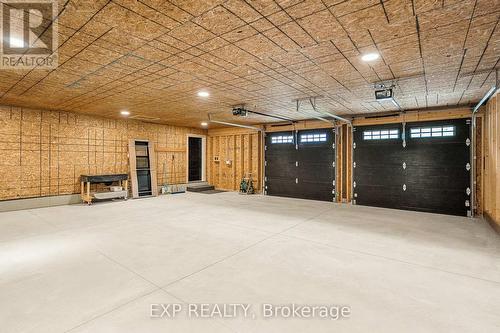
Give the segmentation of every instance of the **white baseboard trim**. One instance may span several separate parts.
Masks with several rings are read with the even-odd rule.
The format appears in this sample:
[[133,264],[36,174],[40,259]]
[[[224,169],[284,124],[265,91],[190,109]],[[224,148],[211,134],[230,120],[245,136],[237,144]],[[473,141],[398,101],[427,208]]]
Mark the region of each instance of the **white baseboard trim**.
[[0,201],[0,212],[12,211],[19,210],[39,208],[54,206],[67,205],[72,204],[81,203],[82,201],[79,194],[72,194],[70,195],[50,196],[33,198],[19,199],[14,199],[10,200]]

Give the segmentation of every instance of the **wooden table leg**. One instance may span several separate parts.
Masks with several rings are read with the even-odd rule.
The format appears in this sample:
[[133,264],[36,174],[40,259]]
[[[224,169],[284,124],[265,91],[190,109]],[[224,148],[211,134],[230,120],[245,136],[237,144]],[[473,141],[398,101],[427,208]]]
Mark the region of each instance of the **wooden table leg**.
[[90,190],[90,182],[87,182],[87,201],[90,206],[92,199],[91,201]]
[[81,197],[82,201],[85,201],[85,188],[84,183],[85,182],[81,181]]
[[125,199],[128,199],[128,179],[124,180],[124,186],[123,184],[124,189],[126,192],[127,193]]

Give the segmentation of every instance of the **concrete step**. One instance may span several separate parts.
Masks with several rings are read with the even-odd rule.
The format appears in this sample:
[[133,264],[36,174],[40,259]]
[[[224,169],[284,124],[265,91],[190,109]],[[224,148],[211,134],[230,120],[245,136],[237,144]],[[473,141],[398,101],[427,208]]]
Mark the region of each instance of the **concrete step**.
[[197,192],[210,191],[215,189],[215,187],[211,185],[210,185],[206,182],[195,182],[197,183],[192,183],[188,184],[187,189],[187,191],[192,192]]

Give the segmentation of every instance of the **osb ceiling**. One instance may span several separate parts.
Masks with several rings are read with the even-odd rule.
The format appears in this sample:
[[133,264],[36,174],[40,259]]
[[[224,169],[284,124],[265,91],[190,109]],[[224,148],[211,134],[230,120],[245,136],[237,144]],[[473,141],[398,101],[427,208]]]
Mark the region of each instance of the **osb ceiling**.
[[[392,102],[375,102],[373,83],[387,81],[395,84],[395,99],[402,109],[412,109],[464,105],[477,102],[495,82],[500,53],[499,0],[244,0],[81,0],[60,0],[59,5],[59,67],[54,70],[0,70],[0,104],[72,111],[120,118],[119,111],[127,108],[133,115],[153,117],[172,124],[199,126],[209,112],[216,112],[218,119],[232,119],[231,106],[244,103],[249,110],[297,118],[309,118],[307,114],[297,113],[294,99],[322,95],[317,101],[318,108],[338,115],[371,113],[398,110]],[[372,62],[363,62],[360,55],[377,51],[382,57]],[[275,121],[271,118],[250,117],[245,121],[254,122]],[[201,98],[196,95],[201,89],[210,92],[210,98]],[[300,107],[310,115],[312,110]]]

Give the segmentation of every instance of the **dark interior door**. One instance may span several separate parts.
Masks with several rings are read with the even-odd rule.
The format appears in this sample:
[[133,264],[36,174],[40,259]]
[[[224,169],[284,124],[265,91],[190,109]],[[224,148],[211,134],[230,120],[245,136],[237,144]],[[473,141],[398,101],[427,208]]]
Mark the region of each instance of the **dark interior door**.
[[[429,122],[407,123],[404,129],[402,124],[367,126],[357,127],[354,136],[355,147],[354,152],[354,191],[357,204],[437,213],[467,216],[470,210],[470,119],[457,119]],[[387,137],[387,132],[399,128],[398,137]]]
[[193,137],[189,137],[189,146],[188,169],[188,181],[202,181],[202,138]]
[[332,129],[319,129],[315,130],[294,131],[271,133],[266,136],[266,193],[270,195],[328,201],[333,201],[335,196],[335,152],[334,148],[335,134]]
[[135,142],[136,160],[136,172],[137,176],[138,196],[148,196],[152,194],[151,177],[150,161],[149,152],[149,146],[148,142],[138,141]]

